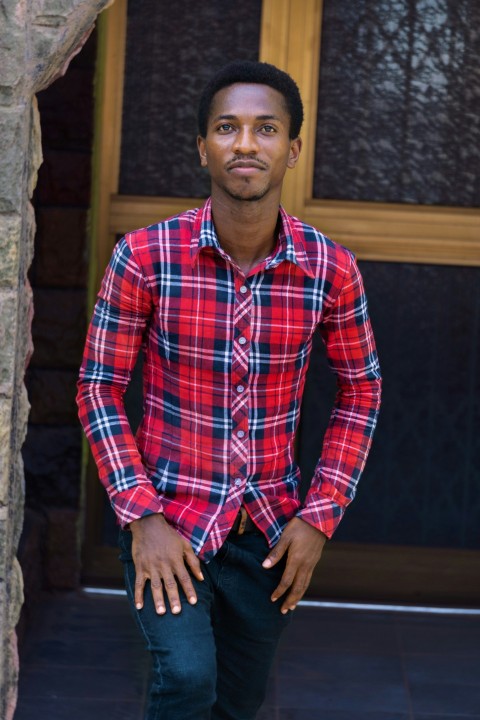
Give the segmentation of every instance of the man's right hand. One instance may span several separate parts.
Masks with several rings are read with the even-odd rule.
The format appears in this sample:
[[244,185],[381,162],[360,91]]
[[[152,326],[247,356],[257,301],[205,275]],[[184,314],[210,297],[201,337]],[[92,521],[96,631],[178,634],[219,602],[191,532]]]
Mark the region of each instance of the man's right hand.
[[158,614],[163,614],[167,611],[163,592],[165,588],[172,613],[177,614],[182,610],[177,582],[179,582],[184,591],[189,603],[193,605],[198,601],[187,566],[198,580],[203,580],[200,563],[189,542],[167,523],[162,514],[152,514],[131,522],[130,527],[133,536],[132,553],[136,573],[135,590],[135,605],[138,610],[143,607],[145,583],[149,579],[155,607]]

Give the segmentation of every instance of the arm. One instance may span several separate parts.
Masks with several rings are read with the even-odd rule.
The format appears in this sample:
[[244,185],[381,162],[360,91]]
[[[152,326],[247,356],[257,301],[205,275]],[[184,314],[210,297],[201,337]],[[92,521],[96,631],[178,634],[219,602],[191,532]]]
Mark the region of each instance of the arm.
[[290,589],[282,607],[282,612],[293,609],[306,590],[314,568],[321,556],[324,544],[337,527],[348,504],[352,501],[367,458],[379,410],[381,385],[380,372],[361,276],[352,257],[339,292],[325,312],[320,328],[325,345],[330,366],[337,378],[338,392],[324,439],[321,456],[303,507],[298,514],[286,527],[277,545],[269,554],[264,563],[265,568],[272,566],[287,552],[287,565],[281,581],[271,597],[274,601]]
[[130,525],[133,536],[133,554],[136,570],[136,588],[135,601],[138,607],[143,606],[143,591],[146,580],[150,579],[156,608],[159,613],[165,612],[162,581],[165,586],[172,609],[180,607],[175,575],[178,579],[191,603],[196,601],[195,593],[185,565],[186,561],[197,578],[201,579],[200,565],[189,543],[167,524],[163,516],[161,499],[147,476],[125,412],[123,399],[153,308],[152,293],[127,241],[123,239],[117,246],[104,278],[87,336],[85,351],[79,379],[77,399],[80,419],[91,447],[99,472],[99,476],[107,491],[113,508],[122,526]]

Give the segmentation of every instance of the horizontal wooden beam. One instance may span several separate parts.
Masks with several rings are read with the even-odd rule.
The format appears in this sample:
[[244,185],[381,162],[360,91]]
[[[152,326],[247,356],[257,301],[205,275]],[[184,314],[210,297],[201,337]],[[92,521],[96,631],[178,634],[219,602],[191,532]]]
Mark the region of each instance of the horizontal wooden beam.
[[[362,260],[480,266],[480,210],[466,209],[332,201],[311,201],[306,204],[302,220],[316,227],[336,241],[347,246]],[[111,199],[109,231],[120,235],[130,230],[149,225],[203,203],[203,198],[153,198],[113,195]]]

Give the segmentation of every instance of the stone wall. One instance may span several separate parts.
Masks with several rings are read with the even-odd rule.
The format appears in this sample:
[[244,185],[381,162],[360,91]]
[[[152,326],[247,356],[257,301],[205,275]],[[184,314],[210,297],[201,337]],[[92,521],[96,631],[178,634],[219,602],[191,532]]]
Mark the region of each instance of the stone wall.
[[31,200],[41,159],[39,120],[35,94],[49,85],[64,72],[71,58],[83,45],[99,12],[108,4],[107,0],[5,0],[0,4],[0,153],[1,161],[0,184],[0,717],[11,720],[15,709],[18,668],[17,646],[15,630],[22,602],[22,576],[16,556],[23,519],[24,483],[20,450],[25,437],[28,409],[24,380],[25,371],[31,352],[30,330],[32,314],[32,296],[27,276],[32,257],[35,225]]

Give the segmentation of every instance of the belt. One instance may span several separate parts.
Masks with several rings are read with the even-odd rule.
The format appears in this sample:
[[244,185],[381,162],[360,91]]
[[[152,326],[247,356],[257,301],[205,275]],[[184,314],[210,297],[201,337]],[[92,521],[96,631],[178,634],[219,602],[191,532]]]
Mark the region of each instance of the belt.
[[242,506],[240,509],[230,532],[235,533],[239,535],[246,533],[257,533],[261,532],[247,513],[246,509]]

